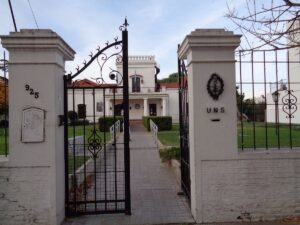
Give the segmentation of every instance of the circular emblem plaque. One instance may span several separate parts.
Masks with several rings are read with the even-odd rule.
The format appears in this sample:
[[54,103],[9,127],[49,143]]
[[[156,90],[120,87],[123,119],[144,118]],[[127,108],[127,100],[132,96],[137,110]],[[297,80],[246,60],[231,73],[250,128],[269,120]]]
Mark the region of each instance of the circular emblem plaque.
[[209,94],[214,100],[218,100],[219,96],[223,93],[224,89],[224,84],[223,80],[218,74],[214,73],[214,75],[213,73],[208,81],[207,86],[207,90]]

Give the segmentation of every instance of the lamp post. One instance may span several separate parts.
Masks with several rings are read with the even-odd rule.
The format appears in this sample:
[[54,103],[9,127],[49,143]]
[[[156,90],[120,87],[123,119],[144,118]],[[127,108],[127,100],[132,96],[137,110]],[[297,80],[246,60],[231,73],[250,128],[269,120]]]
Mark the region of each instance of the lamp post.
[[272,93],[272,97],[275,104],[275,126],[276,124],[275,128],[275,132],[276,136],[278,134],[278,130],[279,116],[278,108],[278,104],[280,93],[277,91],[276,91]]

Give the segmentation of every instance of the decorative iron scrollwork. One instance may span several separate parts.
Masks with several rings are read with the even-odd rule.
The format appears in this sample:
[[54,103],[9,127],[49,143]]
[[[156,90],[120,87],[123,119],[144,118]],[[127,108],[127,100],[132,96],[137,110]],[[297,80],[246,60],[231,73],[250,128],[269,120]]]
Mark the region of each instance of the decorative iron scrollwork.
[[224,84],[223,80],[218,74],[214,73],[214,75],[213,73],[207,83],[207,90],[209,94],[214,100],[218,100],[219,96],[223,93],[224,89]]
[[[99,68],[99,76],[91,79],[95,80],[98,84],[111,83],[121,84],[123,80],[122,74],[118,71],[113,69],[109,66],[114,58],[115,58],[114,64],[122,64],[123,58],[122,54],[123,48],[122,43],[124,42],[118,40],[118,37],[116,37],[113,42],[106,41],[103,47],[97,46],[96,53],[90,52],[89,57],[91,58],[87,61],[85,59],[81,66],[78,65],[74,74],[71,72],[67,75],[67,79],[71,84],[71,80],[80,74],[89,67],[92,62],[96,60],[98,64]],[[126,18],[124,24],[119,27],[120,31],[125,31],[129,25]],[[103,75],[107,75],[110,80],[108,83],[104,80],[108,77]]]
[[283,97],[282,98],[283,108],[282,106],[283,111],[287,114],[286,118],[294,118],[294,115],[293,115],[297,110],[297,99],[295,95],[291,93],[294,91],[292,90],[286,90],[287,94]]
[[127,21],[127,17],[126,17],[124,22],[123,25],[122,24],[119,28],[119,30],[124,31],[128,29],[126,28],[130,25],[129,24]]
[[91,132],[91,134],[88,139],[88,149],[91,154],[92,154],[93,158],[97,158],[98,156],[98,154],[103,148],[102,138],[99,136],[96,129],[93,129]]

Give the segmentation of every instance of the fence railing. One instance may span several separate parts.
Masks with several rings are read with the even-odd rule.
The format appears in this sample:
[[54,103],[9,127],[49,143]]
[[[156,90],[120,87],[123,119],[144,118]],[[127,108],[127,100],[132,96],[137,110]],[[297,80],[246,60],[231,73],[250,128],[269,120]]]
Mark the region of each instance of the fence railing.
[[158,128],[156,124],[150,119],[150,129],[152,136],[154,139],[155,143],[157,146],[158,148],[158,136],[157,138],[158,132]]
[[121,129],[121,121],[119,120],[117,121],[111,126],[109,130],[110,130],[110,132],[112,143],[115,143],[119,133],[120,133]]
[[237,108],[238,132],[238,145],[240,149],[291,149],[300,148],[300,110],[299,112],[300,105],[299,101],[300,97],[300,81],[298,77],[300,70],[299,51],[295,49],[277,50],[269,51],[263,50],[241,51],[238,52],[236,84],[237,90],[236,94]]

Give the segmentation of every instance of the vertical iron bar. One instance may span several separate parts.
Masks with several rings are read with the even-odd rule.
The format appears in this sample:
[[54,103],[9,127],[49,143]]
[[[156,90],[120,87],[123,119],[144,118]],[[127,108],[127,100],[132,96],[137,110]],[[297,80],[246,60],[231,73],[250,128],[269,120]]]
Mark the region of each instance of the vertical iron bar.
[[65,212],[66,216],[69,216],[70,215],[69,206],[69,180],[68,161],[68,92],[67,85],[68,83],[67,76],[65,76],[63,77],[64,89],[64,151],[65,169]]
[[9,111],[8,112],[9,103],[9,99],[7,99],[7,92],[8,80],[6,74],[7,65],[6,64],[6,55],[4,50],[4,54],[3,59],[4,59],[3,63],[4,79],[4,122],[5,120],[4,129],[4,139],[5,155],[7,158],[8,152],[8,145],[7,141],[8,137],[7,129],[9,125],[9,123],[6,123],[7,119],[7,114]]
[[240,94],[241,98],[240,102],[241,110],[240,115],[241,113],[241,146],[242,144],[241,148],[243,151],[244,147],[244,142],[243,125],[243,91],[242,74],[242,64],[241,53],[241,49],[239,52],[239,59],[240,69],[239,67],[240,71],[239,70],[240,74]]
[[114,183],[115,189],[115,210],[117,210],[117,199],[118,201],[117,192],[117,153],[116,136],[116,129],[115,125],[116,121],[115,114],[115,104],[116,106],[115,99],[115,94],[116,88],[113,88],[113,99],[114,113],[113,115],[114,119],[113,117],[114,125],[114,141],[113,139],[114,146],[113,144],[114,148],[114,175],[115,185]]
[[277,50],[275,50],[275,57],[276,73],[276,86],[277,100],[275,106],[276,116],[275,120],[276,122],[275,127],[276,125],[277,135],[278,147],[280,150],[280,139],[279,122],[279,117],[278,104],[279,100],[278,89],[278,59]]
[[[73,142],[73,186],[74,204],[74,210],[76,213],[77,209],[77,201],[76,197],[77,187],[76,170],[76,154],[75,143],[76,145],[75,138],[76,134],[75,127],[75,119],[74,117],[73,120],[73,136],[72,134]],[[72,98],[73,108],[73,112],[75,112],[75,93],[75,89],[73,87],[72,92]],[[73,116],[75,117],[75,113],[74,114]]]
[[[182,111],[182,77],[181,66],[181,62],[179,58],[179,56],[177,61],[178,65],[178,81],[179,91],[178,89],[179,97],[179,116],[180,128],[179,126],[180,132],[180,150],[181,172],[181,189],[184,189],[183,180],[184,169],[183,162],[184,155],[183,148],[183,128]],[[178,50],[180,46],[178,43]]]
[[268,129],[266,117],[267,117],[266,113],[267,109],[267,100],[266,95],[267,97],[266,88],[266,66],[265,51],[263,51],[263,57],[264,73],[264,87],[265,103],[265,117],[264,115],[265,119],[264,118],[265,122],[265,137],[266,145],[266,149],[268,149]]
[[[106,147],[106,118],[105,109],[104,111],[103,117],[104,125],[104,137],[103,135],[104,141],[104,184],[105,186],[104,185],[105,201],[105,211],[107,211],[107,168]],[[104,104],[105,102],[105,90],[107,89],[103,88],[103,92]],[[101,182],[101,179],[100,180]]]
[[[93,104],[93,143],[94,161],[94,183],[95,189],[94,187],[95,201],[95,211],[97,211],[97,185],[96,183],[97,179],[97,175],[96,158],[97,160],[96,149],[96,133],[95,112],[95,88],[93,88],[92,91],[93,101],[92,106]],[[100,175],[101,177],[101,172]],[[101,178],[100,179],[101,181]]]
[[124,148],[125,170],[125,212],[127,215],[131,215],[131,210],[130,177],[130,162],[129,133],[129,100],[128,79],[128,32],[126,28],[122,33],[122,42],[123,70],[123,94],[124,116]]
[[[86,117],[86,112],[85,115],[83,125],[83,143],[84,159],[84,192],[85,206],[84,204],[85,208],[85,213],[87,210],[87,202],[86,204],[87,198],[87,191],[86,174],[86,146],[85,147],[86,141],[86,127],[85,123]],[[85,90],[83,87],[82,91],[83,89],[83,103],[85,106]]]
[[254,78],[254,53],[252,49],[251,54],[251,64],[252,70],[251,68],[252,80],[252,104],[253,120],[253,139],[254,149],[256,149],[256,128],[255,123],[256,119],[255,104],[255,89],[254,85],[255,87]]
[[17,28],[14,14],[11,2],[11,0],[8,0],[9,5],[11,14],[12,17],[15,30],[15,32],[17,32]]
[[[289,55],[289,51],[287,51],[287,65],[288,69],[287,67],[288,77],[288,87],[289,101],[289,105],[291,102],[290,90],[291,92],[290,85],[290,64]],[[290,146],[291,150],[293,148],[292,137],[292,130],[291,115],[291,107],[289,107],[289,136]]]

